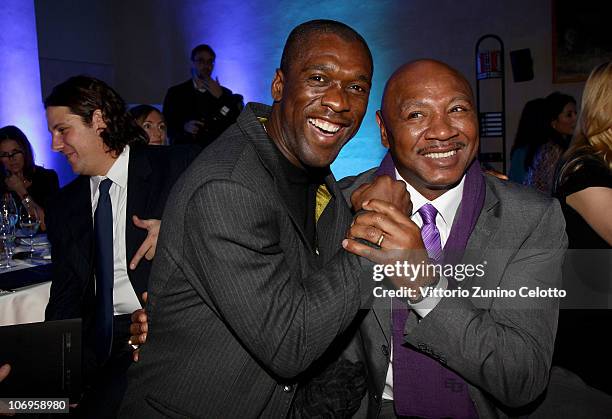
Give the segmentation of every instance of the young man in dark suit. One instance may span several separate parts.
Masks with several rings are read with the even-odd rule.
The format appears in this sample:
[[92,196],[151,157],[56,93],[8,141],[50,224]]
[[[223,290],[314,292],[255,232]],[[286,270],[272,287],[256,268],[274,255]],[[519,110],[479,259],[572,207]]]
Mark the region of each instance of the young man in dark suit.
[[125,372],[130,363],[129,328],[129,313],[142,306],[140,296],[146,291],[162,213],[170,188],[195,155],[190,149],[147,146],[147,137],[127,112],[125,103],[117,93],[102,81],[85,76],[71,78],[55,87],[45,101],[46,114],[54,152],[62,152],[78,177],[59,191],[58,197],[49,209],[47,218],[48,236],[52,246],[53,276],[50,299],[46,312],[46,320],[83,318],[83,364],[86,392],[78,407],[81,414],[88,417],[110,417],[115,415],[125,386]]

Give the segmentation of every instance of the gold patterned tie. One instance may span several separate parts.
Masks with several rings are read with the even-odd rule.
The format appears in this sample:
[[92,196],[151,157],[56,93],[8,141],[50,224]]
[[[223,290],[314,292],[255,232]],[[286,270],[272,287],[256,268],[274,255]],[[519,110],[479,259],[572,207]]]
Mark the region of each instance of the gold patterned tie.
[[320,217],[330,200],[331,199],[331,195],[327,188],[325,184],[321,184],[317,190],[316,196],[315,217],[317,223]]

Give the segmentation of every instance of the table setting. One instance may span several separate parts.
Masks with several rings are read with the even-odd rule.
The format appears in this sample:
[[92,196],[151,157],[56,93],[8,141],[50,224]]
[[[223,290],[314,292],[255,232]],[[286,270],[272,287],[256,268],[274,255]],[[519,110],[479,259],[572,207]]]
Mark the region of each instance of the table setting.
[[0,201],[0,326],[24,323],[43,321],[45,308],[49,298],[51,274],[51,250],[46,234],[37,234],[40,224],[39,216],[36,207],[24,205],[17,205],[10,194],[5,194]]

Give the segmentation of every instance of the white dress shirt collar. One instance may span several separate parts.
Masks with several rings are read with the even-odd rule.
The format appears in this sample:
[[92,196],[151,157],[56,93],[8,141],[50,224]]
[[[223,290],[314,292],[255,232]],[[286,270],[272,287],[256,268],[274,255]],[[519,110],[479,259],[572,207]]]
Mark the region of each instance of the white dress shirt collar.
[[123,151],[115,161],[105,176],[90,176],[91,196],[92,203],[96,201],[94,198],[98,189],[100,183],[105,179],[109,179],[116,185],[123,189],[127,188],[129,159],[130,150],[129,145],[126,145]]
[[459,206],[461,202],[465,179],[465,174],[462,178],[458,185],[449,190],[437,198],[431,201],[426,198],[421,194],[400,175],[396,168],[395,170],[397,179],[405,182],[408,193],[409,192],[413,207],[411,216],[415,216],[419,209],[424,205],[428,203],[432,204],[435,207],[443,221],[446,225],[448,230],[451,228]]

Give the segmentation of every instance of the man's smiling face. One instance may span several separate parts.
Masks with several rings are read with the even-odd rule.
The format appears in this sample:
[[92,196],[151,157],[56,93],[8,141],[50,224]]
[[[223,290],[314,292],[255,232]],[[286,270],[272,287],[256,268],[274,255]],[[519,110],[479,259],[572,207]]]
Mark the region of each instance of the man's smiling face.
[[98,132],[106,127],[99,110],[94,112],[91,125],[86,124],[80,116],[71,113],[70,108],[63,106],[51,106],[46,109],[48,128],[52,136],[52,150],[64,154],[74,173],[87,176],[104,175],[112,163],[114,159],[105,146]]
[[428,199],[434,199],[459,182],[476,155],[479,142],[477,116],[472,92],[468,82],[454,70],[444,64],[433,61],[423,60],[403,66],[392,76],[387,85],[383,99],[382,110],[377,113],[377,121],[380,125],[382,144],[391,151],[396,167],[403,178]]
[[348,41],[334,34],[322,33],[313,35],[302,47],[302,52],[293,59],[286,74],[278,69],[272,85],[272,94],[280,109],[280,138],[275,139],[277,144],[285,156],[295,165],[301,167],[325,167],[332,163],[341,149],[357,132],[366,112],[371,84],[372,66],[368,52],[362,44],[356,41]]

